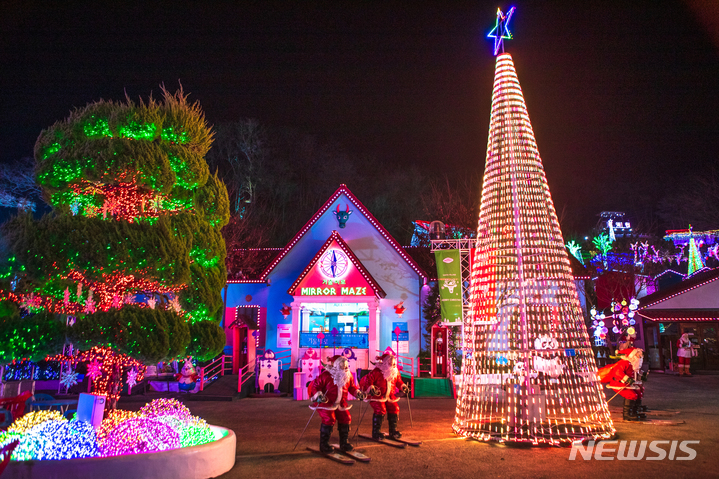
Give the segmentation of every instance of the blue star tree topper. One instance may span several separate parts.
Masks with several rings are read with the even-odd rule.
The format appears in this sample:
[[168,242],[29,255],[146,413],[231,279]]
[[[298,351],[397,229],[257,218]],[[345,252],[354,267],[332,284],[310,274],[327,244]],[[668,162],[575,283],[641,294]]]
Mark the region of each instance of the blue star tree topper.
[[497,10],[497,18],[495,27],[490,32],[487,37],[490,38],[494,38],[494,53],[495,57],[499,53],[500,49],[503,54],[504,50],[503,39],[512,39],[512,35],[508,27],[510,21],[516,7],[512,7],[507,13],[506,16],[499,7]]

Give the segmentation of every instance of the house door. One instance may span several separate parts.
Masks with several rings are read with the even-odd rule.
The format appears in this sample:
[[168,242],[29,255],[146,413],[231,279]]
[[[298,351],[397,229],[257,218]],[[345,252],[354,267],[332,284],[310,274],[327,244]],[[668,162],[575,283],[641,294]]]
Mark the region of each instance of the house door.
[[693,345],[695,345],[697,352],[697,356],[693,357],[691,363],[692,369],[703,370],[715,370],[719,369],[719,353],[717,327],[717,323],[709,323],[705,324],[699,323],[684,323],[682,326],[682,333],[690,333],[689,337]]
[[677,353],[676,344],[681,333],[679,326],[680,323],[673,322],[671,323],[658,323],[659,334],[660,354],[660,363],[665,370],[669,370],[676,371]]
[[431,377],[436,378],[444,378],[448,376],[448,327],[433,326],[431,332],[432,347],[431,352],[432,364]]
[[645,325],[644,330],[645,335],[646,353],[647,358],[645,358],[645,362],[648,361],[650,369],[659,370],[664,370],[665,366],[663,363],[663,358],[661,352],[661,345],[658,325]]
[[246,325],[236,325],[231,328],[233,332],[232,357],[233,355],[232,364],[232,373],[236,374],[251,360],[248,349],[248,338],[250,335],[250,331]]
[[240,369],[246,365],[248,361],[248,330],[247,326],[243,326],[238,329],[238,364]]
[[719,358],[718,329],[716,323],[698,325],[699,346],[700,346],[698,353],[699,365],[699,369],[714,370],[719,369]]

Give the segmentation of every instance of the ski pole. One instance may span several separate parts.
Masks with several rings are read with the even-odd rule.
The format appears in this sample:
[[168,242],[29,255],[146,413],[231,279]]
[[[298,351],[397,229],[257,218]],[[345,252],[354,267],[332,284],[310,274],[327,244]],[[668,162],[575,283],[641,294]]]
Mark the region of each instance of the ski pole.
[[[618,392],[608,400],[607,399],[607,404],[612,400],[618,395],[619,395],[621,391],[628,388],[629,387],[621,387]],[[597,410],[589,416],[587,417],[590,418],[592,417],[601,411],[602,410],[601,408]]]
[[[618,395],[619,395],[621,391],[619,391],[613,396],[608,401],[607,399],[607,403],[608,403]],[[626,389],[624,388],[623,388],[621,389]]]
[[[358,432],[362,422],[363,417],[367,410],[367,408],[365,408],[364,412],[361,412],[360,419],[356,430],[352,438],[354,440],[357,435]],[[362,402],[360,402],[360,411],[362,411]]]
[[408,405],[408,409],[410,418],[411,427],[413,427],[412,413],[411,412],[410,401],[409,394],[406,394],[407,401]]
[[300,436],[293,450],[294,451],[301,440],[314,415],[316,413],[316,409],[314,409],[312,414]]

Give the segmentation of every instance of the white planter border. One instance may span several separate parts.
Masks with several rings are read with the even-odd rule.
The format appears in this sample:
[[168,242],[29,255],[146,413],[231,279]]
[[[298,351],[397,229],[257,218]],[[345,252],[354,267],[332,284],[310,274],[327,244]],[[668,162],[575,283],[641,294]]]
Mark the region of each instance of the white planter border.
[[235,463],[236,437],[233,431],[219,426],[209,425],[218,439],[211,443],[159,452],[106,457],[37,461],[11,461],[1,478],[5,479],[70,479],[87,478],[110,479],[157,479],[162,478],[185,479],[205,479],[219,476],[231,470]]

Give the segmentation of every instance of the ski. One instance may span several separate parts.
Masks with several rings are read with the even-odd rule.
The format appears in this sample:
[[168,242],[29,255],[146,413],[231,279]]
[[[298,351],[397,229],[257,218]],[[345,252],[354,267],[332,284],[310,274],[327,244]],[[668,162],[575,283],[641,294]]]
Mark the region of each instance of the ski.
[[330,453],[322,453],[318,448],[307,447],[307,451],[308,450],[314,453],[345,465],[353,465],[356,461],[352,459],[336,452]]
[[660,426],[674,426],[678,425],[685,424],[685,421],[662,420],[656,419],[647,419],[640,421],[631,421],[638,424],[644,424]]
[[680,413],[680,411],[655,410],[650,410],[643,413],[645,414],[655,416],[672,416],[676,415]]
[[[682,413],[681,411],[675,410],[663,410],[651,408],[650,410],[646,411],[640,411],[646,414],[651,414],[659,416],[659,415],[664,416],[671,416]],[[622,413],[623,408],[614,407],[610,407],[609,409],[611,413]]]
[[363,462],[370,462],[370,457],[356,451],[341,451],[339,444],[331,444],[339,453],[344,454],[358,461]]
[[406,444],[411,446],[418,447],[422,444],[422,441],[414,441],[401,438],[398,439],[394,438],[396,439],[391,439],[391,440]]
[[363,434],[359,434],[360,437],[393,447],[400,448],[406,448],[406,444],[401,442],[397,442],[393,440],[387,439],[374,439],[371,435]]

